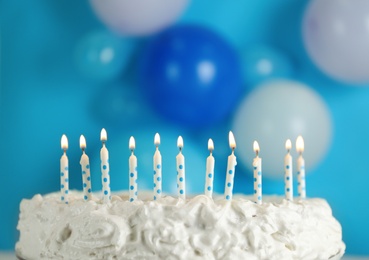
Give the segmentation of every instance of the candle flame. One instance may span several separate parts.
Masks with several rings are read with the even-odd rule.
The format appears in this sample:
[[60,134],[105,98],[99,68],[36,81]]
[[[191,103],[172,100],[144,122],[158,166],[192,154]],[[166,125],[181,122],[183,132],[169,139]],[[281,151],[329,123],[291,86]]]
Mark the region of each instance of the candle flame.
[[285,145],[286,150],[289,152],[291,150],[292,144],[290,139],[287,139]]
[[299,135],[296,140],[296,149],[298,153],[302,153],[304,150],[304,141],[301,135]]
[[84,136],[82,134],[80,137],[80,147],[83,151],[86,147],[86,140]]
[[258,154],[260,150],[260,149],[259,145],[257,141],[254,141],[253,145],[253,149],[256,154]]
[[68,148],[68,140],[65,134],[63,134],[61,138],[61,147],[63,150],[67,150]]
[[154,138],[154,142],[155,146],[159,146],[160,144],[160,135],[157,133],[156,133]]
[[208,149],[209,151],[213,151],[214,149],[214,144],[212,139],[210,138],[208,141]]
[[107,140],[107,133],[104,127],[101,131],[100,139],[102,142],[106,142]]
[[130,150],[134,150],[135,148],[135,140],[133,136],[131,136],[129,140],[129,148]]
[[182,149],[184,144],[183,145],[183,140],[182,136],[179,136],[177,140],[177,147],[181,149]]
[[229,144],[231,149],[235,149],[236,148],[236,144],[234,136],[231,130],[229,133]]

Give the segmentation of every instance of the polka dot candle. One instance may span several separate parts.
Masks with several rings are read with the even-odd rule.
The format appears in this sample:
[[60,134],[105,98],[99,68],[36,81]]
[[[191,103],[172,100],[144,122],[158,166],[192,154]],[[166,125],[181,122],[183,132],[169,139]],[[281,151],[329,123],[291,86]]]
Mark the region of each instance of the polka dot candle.
[[110,182],[109,169],[110,171],[109,164],[109,154],[105,144],[107,140],[107,134],[105,129],[103,128],[101,132],[101,136],[102,146],[100,153],[101,162],[102,182],[103,202],[105,203],[109,203],[111,199]]
[[288,139],[285,146],[287,151],[287,153],[284,160],[284,164],[285,176],[284,175],[285,181],[285,195],[287,200],[293,200],[293,192],[292,165],[292,156],[290,155],[291,145],[292,147],[291,141],[292,140]]
[[135,140],[132,135],[129,140],[129,148],[131,151],[131,155],[129,158],[129,201],[132,202],[136,200],[137,200],[137,195],[138,191],[137,182],[137,158],[134,154],[135,144]]
[[61,147],[63,151],[63,155],[61,156],[60,163],[60,178],[61,202],[68,204],[69,182],[69,168],[68,170],[69,165],[68,156],[67,158],[66,152],[68,148],[68,141],[66,135],[62,135],[61,142]]
[[236,156],[234,155],[234,151],[236,147],[236,143],[232,132],[230,130],[229,135],[229,143],[230,147],[232,150],[232,152],[230,156],[228,156],[227,170],[226,174],[225,193],[224,195],[226,200],[231,200],[233,195],[234,178],[235,172],[235,166],[237,165]]
[[82,155],[80,161],[82,173],[83,190],[84,196],[84,200],[90,200],[91,198],[92,193],[91,192],[91,184],[90,169],[89,158],[86,154],[85,152],[86,146],[86,141],[84,136],[82,134],[80,137],[80,147],[82,150]]
[[177,179],[178,197],[181,199],[186,199],[185,186],[185,158],[182,153],[183,145],[183,138],[180,136],[179,135],[177,142],[177,147],[179,148],[179,152],[177,156],[176,155],[177,175]]
[[296,141],[296,149],[299,154],[299,156],[297,162],[297,168],[298,188],[298,194],[300,198],[305,199],[306,197],[306,190],[305,171],[305,161],[303,157],[302,158],[302,154],[304,150],[304,141],[302,137],[303,136],[298,136],[297,140]]
[[214,171],[215,160],[212,154],[214,148],[214,144],[211,138],[208,141],[208,150],[210,151],[210,155],[207,157],[206,164],[206,168],[205,187],[205,195],[211,198],[212,198],[213,189]]
[[262,204],[262,160],[259,156],[259,152],[260,150],[259,145],[257,141],[254,141],[253,148],[256,154],[256,156],[253,161],[254,184],[254,202],[258,204]]
[[159,150],[160,140],[160,135],[156,132],[154,139],[154,143],[156,147],[156,150],[154,154],[153,161],[153,177],[154,183],[154,200],[161,198],[162,194],[162,159],[161,154]]

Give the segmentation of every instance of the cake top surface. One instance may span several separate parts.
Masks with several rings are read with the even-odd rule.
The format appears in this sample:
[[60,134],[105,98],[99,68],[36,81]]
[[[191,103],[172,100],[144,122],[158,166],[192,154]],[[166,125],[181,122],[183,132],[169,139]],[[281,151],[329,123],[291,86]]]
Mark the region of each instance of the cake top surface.
[[259,205],[252,202],[252,197],[236,195],[231,202],[223,199],[212,199],[204,195],[200,195],[184,200],[168,196],[153,202],[151,193],[141,193],[138,201],[128,202],[128,195],[113,195],[110,204],[102,203],[99,196],[93,196],[92,200],[85,202],[80,192],[71,192],[69,204],[60,203],[60,193],[52,193],[45,196],[36,195],[30,200],[22,200],[19,227],[22,236],[16,246],[17,255],[28,259],[57,258],[79,259],[88,257],[94,259],[140,259],[144,258],[159,259],[290,259],[338,259],[343,255],[345,248],[342,238],[341,226],[332,215],[331,209],[326,201],[318,198],[302,200],[290,201],[278,196],[264,196],[264,203]]

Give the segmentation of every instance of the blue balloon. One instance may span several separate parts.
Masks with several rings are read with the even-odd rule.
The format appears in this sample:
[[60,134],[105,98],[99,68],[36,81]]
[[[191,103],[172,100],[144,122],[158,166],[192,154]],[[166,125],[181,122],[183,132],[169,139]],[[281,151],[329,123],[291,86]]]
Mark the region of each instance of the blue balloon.
[[139,66],[139,82],[150,104],[164,117],[174,122],[191,127],[199,127],[212,124],[225,118],[235,107],[242,91],[242,79],[240,62],[235,50],[220,36],[208,29],[192,25],[179,25],[166,30],[150,41],[143,50]]
[[278,78],[288,78],[292,75],[294,70],[291,62],[287,56],[275,49],[271,47],[265,46],[260,46],[243,51],[241,56],[242,58],[242,69],[245,85],[250,86],[255,86],[263,81]]
[[84,74],[89,77],[95,79],[109,79],[118,75],[126,66],[132,55],[134,47],[134,41],[131,39],[126,39],[120,38],[112,33],[107,31],[94,31],[84,36],[79,42],[76,47],[76,51],[75,55],[77,68]]

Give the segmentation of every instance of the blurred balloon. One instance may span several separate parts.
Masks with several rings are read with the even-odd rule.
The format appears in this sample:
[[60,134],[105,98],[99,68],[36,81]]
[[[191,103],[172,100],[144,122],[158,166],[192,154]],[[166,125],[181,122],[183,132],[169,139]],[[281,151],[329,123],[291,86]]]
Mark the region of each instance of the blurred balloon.
[[[150,122],[155,120],[155,117],[143,100],[141,95],[135,87],[128,83],[124,82],[115,82],[117,83],[102,86],[101,91],[99,91],[91,102],[91,107],[90,111],[105,125],[117,126],[120,132],[122,125],[126,129],[131,129],[130,127]],[[141,119],[145,117],[145,121]]]
[[291,139],[293,143],[292,154],[296,155],[294,144],[298,135],[302,135],[305,141],[305,150],[304,155],[306,162],[307,173],[322,160],[329,147],[331,139],[331,117],[326,105],[322,99],[317,93],[307,86],[301,83],[295,81],[281,80],[275,80],[261,85],[247,96],[236,113],[233,124],[234,132],[237,144],[237,151],[239,160],[251,170],[252,164],[252,160],[255,156],[253,149],[253,141],[256,140],[260,143],[260,155],[263,159],[263,174],[268,177],[273,178],[283,178],[283,158],[286,153],[285,146],[286,139]]
[[91,5],[96,14],[101,20],[104,23],[113,30],[121,34],[136,35],[146,35],[154,33],[172,24],[181,14],[187,6],[188,0],[153,0],[139,1],[117,0],[90,0]]
[[290,77],[293,73],[293,67],[290,61],[287,56],[275,49],[271,47],[265,46],[260,46],[258,47],[244,50],[241,55],[242,59],[242,70],[244,78],[246,85],[250,86],[254,86],[259,83],[266,80],[278,78],[286,78]]
[[78,43],[76,47],[76,63],[79,70],[90,78],[101,79],[109,79],[118,75],[125,67],[130,60],[134,47],[134,41],[131,39],[123,39],[107,31],[94,31],[84,36]]
[[303,33],[305,46],[310,56],[319,68],[332,77],[350,83],[369,83],[369,32],[368,26],[369,8],[369,1],[365,0],[349,1],[351,0],[315,0],[311,1],[306,11],[303,23]]
[[[109,138],[107,145],[110,157],[111,183],[112,190],[127,190],[129,185],[128,164],[128,159],[131,153],[128,147],[129,138],[131,134],[126,132],[117,139]],[[153,190],[153,156],[155,151],[154,140],[155,131],[135,131],[134,136],[136,143],[136,148],[134,152],[138,160],[138,191],[149,190]],[[199,149],[207,150],[207,145],[201,148],[190,139],[184,136],[184,144],[183,153],[185,157],[186,169],[186,190],[188,194],[200,193],[204,192],[205,178],[205,165],[206,157],[204,157]],[[161,143],[159,147],[162,157],[163,171],[162,169],[163,189],[163,193],[177,194],[176,155],[178,154],[177,139],[180,134],[178,131],[167,129],[159,132],[161,139]],[[93,174],[92,180],[97,185],[92,185],[95,190],[101,188],[101,175],[97,174]],[[100,166],[100,160],[97,156],[91,164],[93,166],[92,171],[99,172]]]
[[242,81],[238,56],[230,45],[218,35],[208,29],[191,25],[183,25],[174,27],[162,33],[148,43],[142,55],[139,70],[139,78],[140,84],[149,102],[161,115],[170,120],[186,126],[198,127],[211,124],[222,119],[229,114],[235,106],[242,91]]

